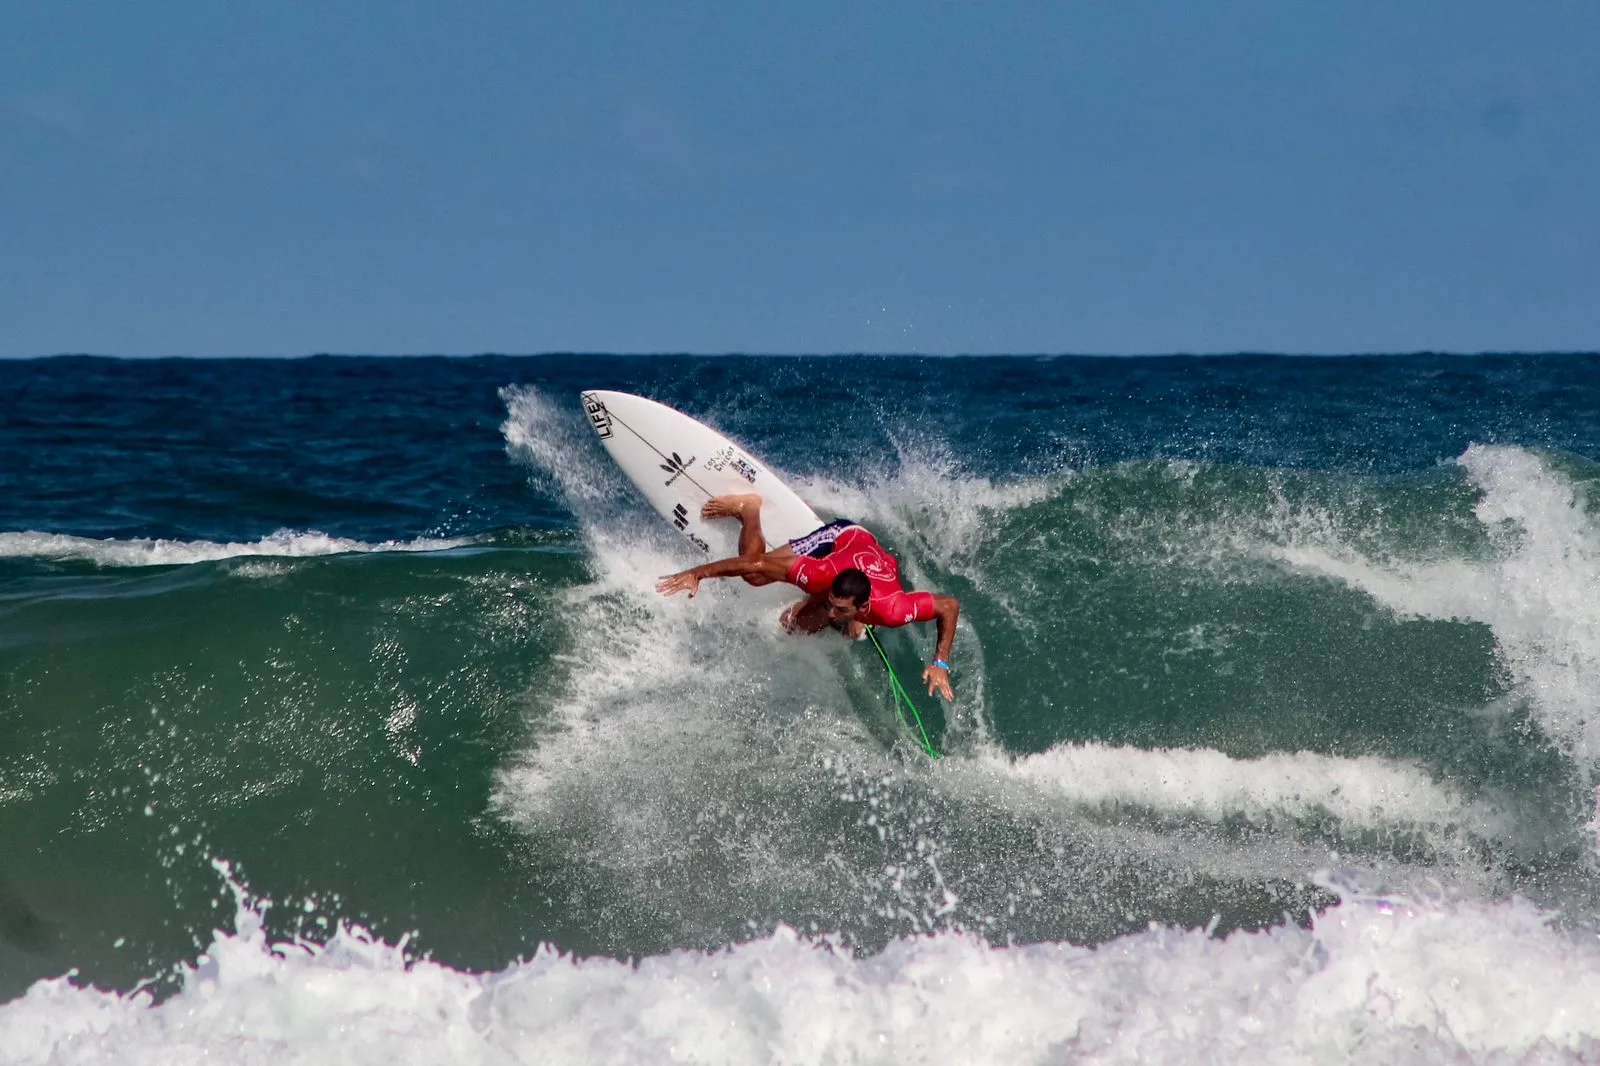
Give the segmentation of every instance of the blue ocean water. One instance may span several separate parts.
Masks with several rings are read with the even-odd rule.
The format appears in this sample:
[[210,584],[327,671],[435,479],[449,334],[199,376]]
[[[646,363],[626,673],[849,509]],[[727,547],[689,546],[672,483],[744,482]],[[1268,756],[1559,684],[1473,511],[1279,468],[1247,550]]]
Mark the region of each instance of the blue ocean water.
[[[1600,902],[1595,795],[1600,758],[1600,356],[1039,358],[554,356],[458,359],[122,360],[75,357],[0,363],[0,1062],[350,1059],[353,1045],[392,1061],[982,1061],[1168,1060],[1581,1061],[1600,1054]],[[782,635],[774,599],[729,581],[690,601],[656,596],[654,579],[695,560],[609,464],[576,402],[584,387],[636,391],[710,422],[778,469],[822,514],[857,518],[897,554],[910,584],[961,598],[952,706],[918,700],[948,757],[929,762],[897,727],[882,666],[864,645]],[[934,634],[912,626],[886,641],[902,677],[915,678]]]

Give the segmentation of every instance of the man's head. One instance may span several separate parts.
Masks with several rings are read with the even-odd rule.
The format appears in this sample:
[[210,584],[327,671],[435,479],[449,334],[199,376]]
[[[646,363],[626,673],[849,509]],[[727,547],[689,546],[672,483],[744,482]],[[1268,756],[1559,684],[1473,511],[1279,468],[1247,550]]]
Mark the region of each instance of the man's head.
[[829,594],[829,622],[849,622],[864,612],[870,598],[871,588],[870,581],[860,569],[849,568],[839,572],[832,583]]

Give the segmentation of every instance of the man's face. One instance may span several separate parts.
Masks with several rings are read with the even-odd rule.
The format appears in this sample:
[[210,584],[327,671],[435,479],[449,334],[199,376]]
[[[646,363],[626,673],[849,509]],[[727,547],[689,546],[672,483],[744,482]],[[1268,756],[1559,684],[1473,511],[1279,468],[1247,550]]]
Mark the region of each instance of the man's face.
[[847,622],[853,621],[863,608],[857,606],[853,600],[847,597],[838,597],[831,594],[828,597],[828,614],[830,623]]

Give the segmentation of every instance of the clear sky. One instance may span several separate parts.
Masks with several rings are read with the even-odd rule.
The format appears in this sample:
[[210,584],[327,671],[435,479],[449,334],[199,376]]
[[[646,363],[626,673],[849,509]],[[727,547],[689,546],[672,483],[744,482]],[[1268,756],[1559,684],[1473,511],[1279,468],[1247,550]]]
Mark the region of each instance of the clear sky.
[[1543,0],[896,2],[547,2],[4,0],[0,4],[0,356],[82,351],[127,355],[598,351],[1300,352],[1600,349],[1600,2]]

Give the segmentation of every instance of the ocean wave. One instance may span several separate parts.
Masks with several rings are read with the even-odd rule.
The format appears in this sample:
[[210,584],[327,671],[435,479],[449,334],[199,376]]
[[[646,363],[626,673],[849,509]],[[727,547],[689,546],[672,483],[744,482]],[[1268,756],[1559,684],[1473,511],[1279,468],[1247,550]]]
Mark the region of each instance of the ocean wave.
[[[887,931],[983,929],[996,940],[1025,929],[1074,938],[1105,935],[1108,924],[1094,900],[1106,881],[1165,914],[1181,913],[1181,882],[1199,868],[1230,886],[1220,894],[1250,898],[1267,882],[1294,883],[1327,859],[1329,844],[1406,865],[1420,837],[1432,872],[1463,851],[1517,837],[1498,812],[1403,760],[1280,752],[1252,761],[1204,751],[1153,751],[1088,743],[1014,758],[999,750],[990,720],[1047,707],[1059,694],[1053,676],[1010,678],[1004,706],[995,706],[976,608],[962,622],[960,702],[945,710],[944,763],[903,774],[885,736],[869,727],[883,679],[875,665],[834,641],[785,638],[771,622],[790,588],[749,589],[737,582],[709,582],[695,601],[654,595],[655,578],[680,566],[681,548],[639,504],[630,518],[592,490],[611,465],[587,437],[571,440],[577,410],[532,390],[507,390],[506,447],[540,483],[550,486],[580,520],[592,581],[564,591],[562,652],[529,706],[527,743],[496,774],[494,808],[499,816],[576,865],[605,873],[606,899],[590,903],[609,923],[620,912],[669,941],[703,943],[732,931],[731,915],[831,913],[842,933],[873,943]],[[1059,564],[1042,538],[1057,537],[1056,520],[1076,512],[1078,486],[1090,480],[1137,499],[1152,481],[1163,494],[1189,495],[1200,472],[1193,464],[1157,463],[1092,474],[1065,472],[1007,483],[972,477],[937,457],[908,455],[871,490],[831,481],[798,479],[811,502],[864,520],[904,545],[907,571],[971,580],[984,604],[1038,613]],[[1114,824],[1097,812],[1108,805],[1205,825]],[[1174,531],[1203,540],[1208,530],[1175,520]],[[1236,835],[1239,822],[1285,833]],[[992,537],[1028,546],[997,554]],[[1015,669],[1016,641],[1002,663]]]
[[180,968],[181,988],[168,999],[82,987],[69,977],[38,981],[23,997],[0,1007],[0,1045],[15,1066],[217,1060],[242,1063],[582,1062],[807,1063],[840,1062],[962,1063],[1295,1061],[1304,1063],[1482,1061],[1586,1062],[1600,1052],[1600,944],[1554,927],[1548,914],[1521,900],[1475,903],[1338,888],[1336,876],[1327,882],[1345,897],[1310,921],[1214,938],[1208,930],[1157,926],[1088,949],[1061,942],[998,948],[970,935],[946,933],[897,940],[867,958],[782,926],[769,935],[712,952],[678,951],[628,962],[568,955],[546,946],[497,973],[474,973],[419,959],[359,928],[341,925],[326,944],[272,941],[263,930],[264,905],[240,897],[232,933],[219,930],[204,955]]
[[355,553],[442,551],[474,544],[474,538],[418,538],[404,541],[390,540],[374,543],[332,536],[318,531],[301,531],[282,529],[252,542],[181,541],[155,538],[100,539],[41,532],[0,532],[0,558],[33,558],[63,561],[87,561],[107,568],[181,565],[243,557],[303,558]]
[[1531,702],[1540,727],[1591,781],[1600,776],[1600,641],[1600,602],[1592,592],[1600,583],[1600,533],[1580,486],[1541,454],[1523,447],[1472,445],[1456,460],[1480,492],[1473,512],[1489,537],[1492,550],[1485,559],[1374,557],[1332,534],[1298,539],[1266,550],[1293,571],[1322,575],[1359,590],[1399,616],[1478,622],[1491,628],[1503,662]]

